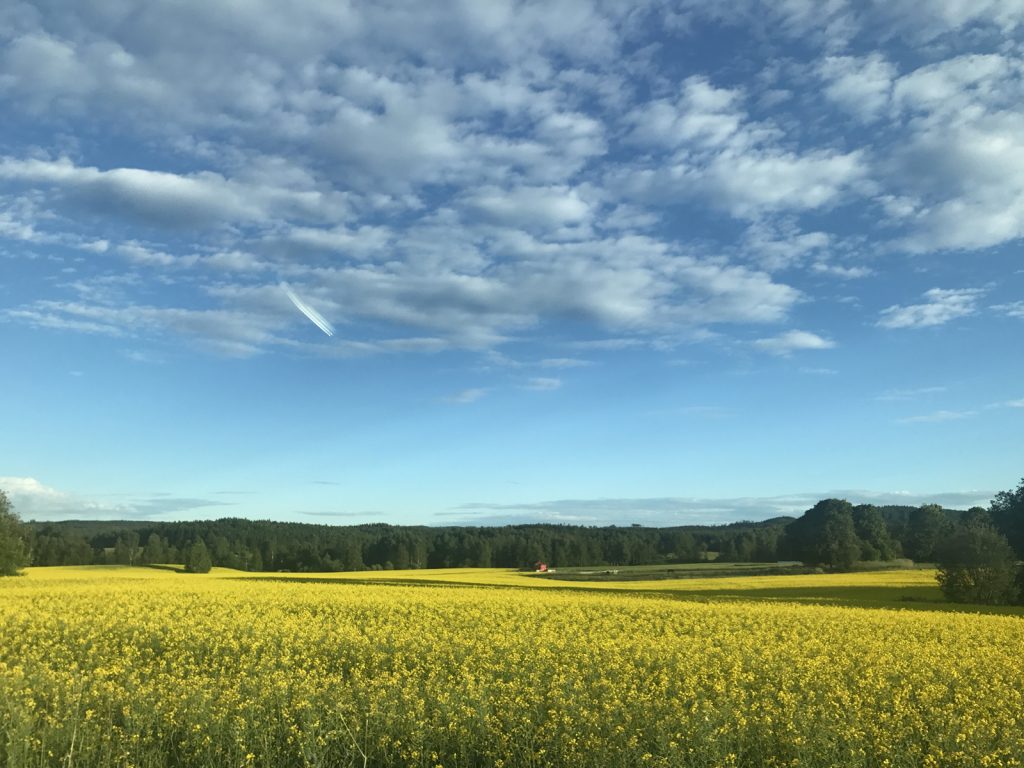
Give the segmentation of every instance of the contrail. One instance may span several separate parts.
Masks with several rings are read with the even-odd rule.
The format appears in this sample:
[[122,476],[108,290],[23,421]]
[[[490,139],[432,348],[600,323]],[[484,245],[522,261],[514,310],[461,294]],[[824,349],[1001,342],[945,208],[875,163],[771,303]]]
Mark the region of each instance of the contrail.
[[323,316],[297,296],[286,283],[281,283],[281,287],[296,308],[302,313],[328,336],[334,336],[334,328]]

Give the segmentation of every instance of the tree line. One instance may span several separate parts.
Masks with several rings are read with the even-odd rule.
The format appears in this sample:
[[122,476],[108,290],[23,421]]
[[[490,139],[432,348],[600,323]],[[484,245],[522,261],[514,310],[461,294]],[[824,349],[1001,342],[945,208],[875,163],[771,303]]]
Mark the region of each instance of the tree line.
[[383,524],[336,526],[251,520],[235,518],[193,522],[73,521],[28,524],[31,565],[130,564],[187,563],[206,554],[213,565],[252,571],[318,572],[459,567],[532,567],[537,561],[559,566],[595,565],[612,566],[694,562],[717,557],[734,561],[771,561],[777,559],[779,541],[790,516],[759,522],[734,523],[722,526],[695,526],[664,528],[625,526],[516,525],[493,527],[458,526],[454,527],[398,526]]
[[6,496],[0,491],[0,573],[13,572],[23,565],[148,564],[183,563],[188,571],[203,573],[215,565],[242,570],[316,572],[457,567],[531,567],[539,561],[554,566],[619,566],[696,562],[714,557],[725,562],[770,562],[792,560],[836,570],[848,569],[858,562],[887,561],[902,557],[939,564],[939,581],[949,597],[977,602],[1007,602],[1023,591],[1016,562],[1024,556],[1024,479],[1016,490],[998,493],[988,509],[951,510],[930,503],[919,507],[855,505],[840,499],[824,499],[800,516],[713,526],[678,527],[534,525],[429,527],[380,524],[337,526],[228,518],[211,521],[175,522],[129,521],[67,521],[21,525]]

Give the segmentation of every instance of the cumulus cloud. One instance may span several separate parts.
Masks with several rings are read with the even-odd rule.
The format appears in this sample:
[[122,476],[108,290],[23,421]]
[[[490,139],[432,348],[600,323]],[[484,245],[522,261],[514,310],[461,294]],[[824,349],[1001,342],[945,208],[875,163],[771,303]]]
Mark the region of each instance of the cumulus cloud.
[[972,315],[976,312],[977,303],[984,293],[982,289],[947,289],[933,288],[924,293],[926,303],[904,306],[894,305],[882,311],[878,326],[889,329],[920,328],[942,325],[956,319]]
[[[685,2],[670,11],[655,3],[444,4],[412,16],[399,4],[358,2],[332,7],[310,0],[285,10],[262,0],[246,12],[190,0],[184,3],[153,2],[137,15],[82,4],[68,10],[47,6],[3,17],[0,90],[19,133],[39,139],[9,141],[0,160],[0,237],[24,243],[76,248],[96,272],[130,269],[146,278],[114,303],[50,294],[6,305],[5,318],[51,329],[140,335],[175,333],[237,355],[305,342],[268,293],[285,280],[355,336],[319,349],[335,354],[455,347],[485,349],[571,324],[581,338],[606,336],[653,348],[672,338],[714,338],[715,326],[783,323],[817,276],[857,280],[879,269],[828,212],[869,200],[884,214],[884,236],[912,253],[985,248],[1024,236],[1024,116],[1020,57],[1011,48],[974,52],[951,36],[913,58],[886,52],[878,30],[915,34],[914,46],[967,30],[979,35],[1016,29],[1022,14],[1010,3],[938,3],[911,11],[911,3],[738,2],[723,8]],[[685,44],[705,23],[807,39],[807,61],[770,64],[744,81],[720,61],[701,72],[658,57],[658,46]],[[755,341],[765,351],[819,347],[807,337]],[[871,122],[872,137],[847,129],[837,109]],[[69,124],[85,136],[112,136],[118,145],[66,139]],[[173,300],[154,301],[154,285],[174,285]],[[895,306],[881,325],[900,320]]]
[[896,75],[896,68],[879,53],[874,53],[864,57],[836,56],[826,57],[819,66],[819,74],[826,83],[825,95],[853,115],[865,121],[872,121],[889,107],[893,81]]
[[813,210],[839,203],[867,174],[863,152],[821,148],[798,152],[786,148],[780,140],[783,133],[773,122],[752,120],[742,107],[743,95],[738,90],[717,88],[704,78],[694,76],[686,81],[678,101],[656,100],[635,109],[628,119],[636,125],[632,139],[669,153],[648,167],[620,169],[610,177],[642,200],[704,196],[739,218],[755,219],[768,212]]
[[138,217],[141,221],[161,226],[180,227],[208,226],[221,223],[245,222],[289,214],[301,218],[335,216],[343,211],[342,201],[315,190],[296,190],[239,183],[209,170],[185,175],[135,168],[116,168],[104,170],[89,166],[78,166],[67,158],[46,160],[0,157],[0,179],[51,187],[92,206]]

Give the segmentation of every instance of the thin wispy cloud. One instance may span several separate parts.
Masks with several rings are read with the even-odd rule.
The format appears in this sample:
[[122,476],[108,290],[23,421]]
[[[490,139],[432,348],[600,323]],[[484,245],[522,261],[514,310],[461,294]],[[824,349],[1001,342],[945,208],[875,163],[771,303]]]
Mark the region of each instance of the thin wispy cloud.
[[535,377],[530,379],[524,384],[524,388],[536,391],[552,391],[561,388],[563,383],[561,379],[552,377]]
[[904,418],[899,420],[900,423],[908,424],[915,423],[938,423],[956,421],[969,418],[977,415],[978,411],[974,410],[938,410],[931,413]]
[[540,361],[539,365],[544,368],[557,368],[555,369],[586,367],[593,365],[593,361],[577,358],[569,358],[564,357],[560,358],[547,358]]
[[835,342],[831,340],[810,332],[799,330],[792,330],[773,337],[759,339],[753,342],[755,347],[769,353],[782,356],[787,356],[797,351],[830,349],[836,346]]
[[934,385],[907,389],[896,389],[888,390],[874,398],[880,401],[910,401],[918,399],[925,396],[947,392],[947,387]]
[[894,305],[882,311],[878,323],[880,327],[891,329],[915,329],[943,325],[953,320],[973,315],[977,309],[977,303],[985,292],[980,289],[945,289],[933,288],[924,293],[926,303],[903,306]]
[[454,404],[470,404],[478,401],[487,395],[490,390],[486,388],[468,388],[445,398],[446,402]]
[[944,492],[878,491],[859,489],[826,489],[822,491],[758,497],[731,497],[580,498],[518,503],[477,502],[464,504],[435,514],[447,523],[477,524],[558,523],[584,525],[627,525],[631,523],[658,526],[720,524],[742,521],[758,521],[780,516],[799,516],[823,498],[844,498],[855,504],[916,506],[932,503],[955,509],[966,509],[972,506],[987,506],[995,493],[988,490],[965,490]]
[[1009,317],[1024,319],[1024,301],[1017,301],[1004,304],[993,305],[991,308],[995,311],[999,312]]

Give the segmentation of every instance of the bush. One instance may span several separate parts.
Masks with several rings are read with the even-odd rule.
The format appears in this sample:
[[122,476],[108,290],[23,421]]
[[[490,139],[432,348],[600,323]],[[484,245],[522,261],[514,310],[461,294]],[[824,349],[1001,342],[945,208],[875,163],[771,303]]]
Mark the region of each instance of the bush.
[[963,526],[941,546],[939,551],[937,580],[947,599],[956,602],[987,604],[1009,604],[1015,601],[1019,593],[1016,557],[1005,536],[989,526]]
[[0,576],[17,574],[22,567],[28,564],[28,551],[25,545],[25,533],[22,525],[18,517],[4,492],[0,489]]

